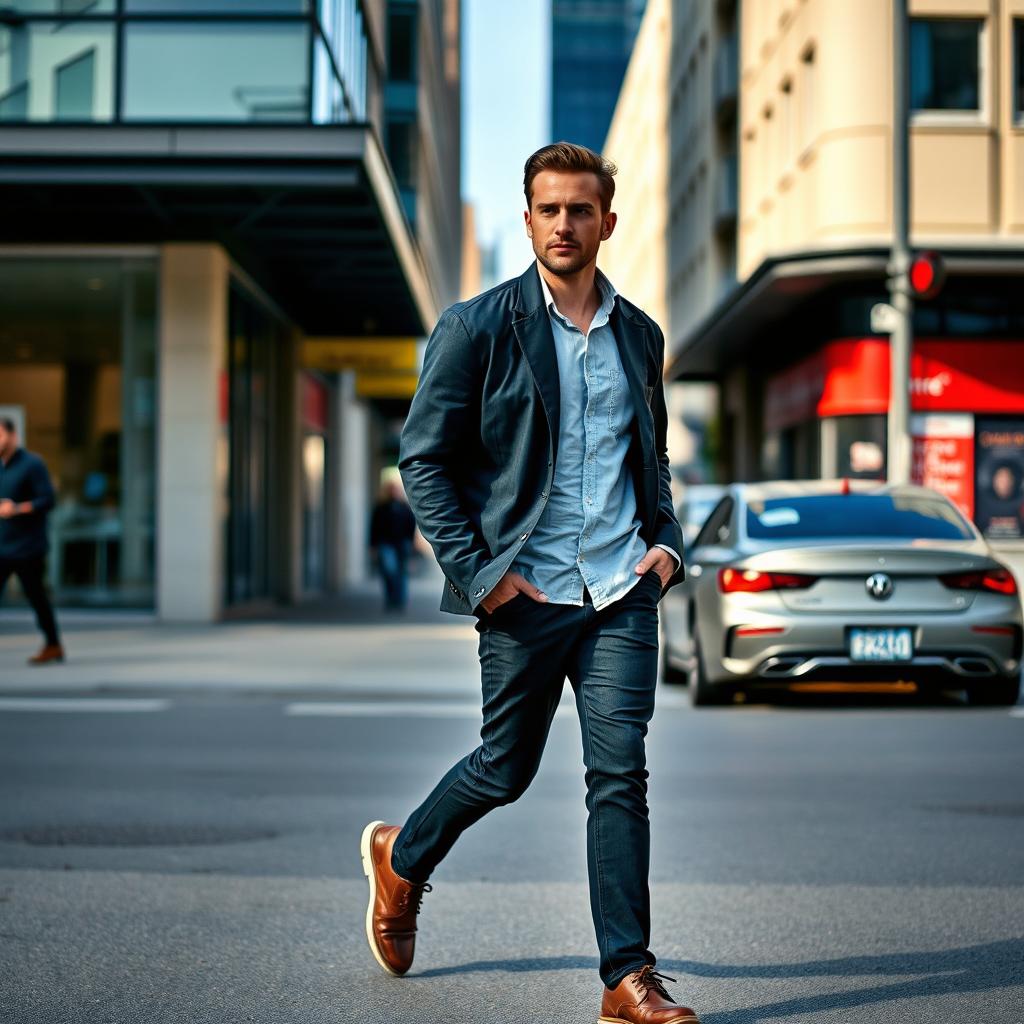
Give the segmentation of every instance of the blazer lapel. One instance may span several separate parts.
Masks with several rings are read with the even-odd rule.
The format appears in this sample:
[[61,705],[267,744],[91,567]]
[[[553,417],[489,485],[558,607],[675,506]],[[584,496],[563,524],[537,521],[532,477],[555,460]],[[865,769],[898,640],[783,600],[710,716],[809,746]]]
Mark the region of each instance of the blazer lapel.
[[653,447],[652,418],[643,411],[650,408],[647,396],[645,362],[647,326],[622,313],[620,302],[616,302],[611,321],[633,404],[637,422],[640,427],[646,462],[648,453]]
[[521,349],[528,363],[546,413],[551,439],[552,458],[557,454],[560,414],[560,383],[552,329],[544,304],[536,267],[532,265],[520,279],[519,301],[513,315],[513,329]]

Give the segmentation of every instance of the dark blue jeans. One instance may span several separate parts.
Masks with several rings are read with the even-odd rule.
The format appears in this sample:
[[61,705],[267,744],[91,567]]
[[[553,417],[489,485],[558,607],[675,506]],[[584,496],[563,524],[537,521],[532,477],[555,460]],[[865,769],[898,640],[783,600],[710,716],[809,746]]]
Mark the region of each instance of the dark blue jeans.
[[645,738],[654,707],[658,659],[657,605],[661,595],[661,580],[652,569],[623,598],[604,608],[539,603],[521,593],[490,613],[481,611],[477,623],[483,694],[482,744],[452,767],[405,824],[393,845],[392,868],[410,881],[426,881],[461,833],[495,807],[513,802],[524,793],[535,776],[566,677],[573,687],[581,726],[588,812],[587,847],[591,906],[600,954],[600,974],[606,985],[615,986],[626,974],[656,960],[649,950],[650,918],[648,878],[650,849]]
[[380,544],[378,548],[378,564],[384,587],[385,607],[390,608],[404,608],[407,601],[407,572],[408,544]]

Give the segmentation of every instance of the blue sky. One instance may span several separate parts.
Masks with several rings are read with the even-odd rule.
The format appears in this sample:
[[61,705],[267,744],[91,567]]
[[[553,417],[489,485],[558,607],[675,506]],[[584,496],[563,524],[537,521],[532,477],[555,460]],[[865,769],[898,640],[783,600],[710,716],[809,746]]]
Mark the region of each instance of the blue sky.
[[525,201],[522,194],[522,168],[528,155],[549,141],[550,37],[550,0],[463,0],[463,195],[476,206],[478,236],[483,243],[499,242],[499,272],[502,279],[522,271],[533,256],[521,222]]

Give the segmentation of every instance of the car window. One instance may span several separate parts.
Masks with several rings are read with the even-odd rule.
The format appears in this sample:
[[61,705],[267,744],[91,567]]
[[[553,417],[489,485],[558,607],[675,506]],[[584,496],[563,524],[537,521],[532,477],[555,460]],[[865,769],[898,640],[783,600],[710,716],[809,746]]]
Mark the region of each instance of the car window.
[[683,518],[686,524],[698,528],[702,526],[711,512],[716,506],[716,500],[694,500],[693,502],[685,505],[683,509]]
[[698,534],[694,542],[694,547],[706,545],[719,545],[727,542],[730,535],[730,529],[729,524],[735,500],[730,496],[724,496],[712,512]]
[[751,500],[746,507],[746,531],[749,538],[761,540],[785,539],[906,538],[969,540],[975,535],[954,505],[940,496],[883,494],[821,494]]

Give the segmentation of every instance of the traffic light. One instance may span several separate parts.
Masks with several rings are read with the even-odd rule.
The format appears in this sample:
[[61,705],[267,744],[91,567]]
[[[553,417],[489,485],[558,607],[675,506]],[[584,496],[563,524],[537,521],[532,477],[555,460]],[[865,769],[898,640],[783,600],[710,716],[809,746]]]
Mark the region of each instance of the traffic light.
[[945,265],[940,253],[929,250],[918,252],[912,257],[907,274],[907,282],[911,296],[916,299],[925,300],[934,298],[942,288],[946,274]]

